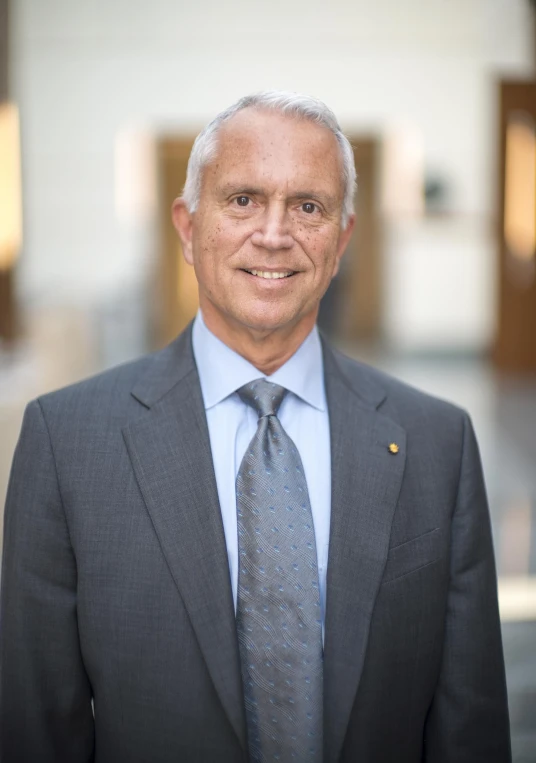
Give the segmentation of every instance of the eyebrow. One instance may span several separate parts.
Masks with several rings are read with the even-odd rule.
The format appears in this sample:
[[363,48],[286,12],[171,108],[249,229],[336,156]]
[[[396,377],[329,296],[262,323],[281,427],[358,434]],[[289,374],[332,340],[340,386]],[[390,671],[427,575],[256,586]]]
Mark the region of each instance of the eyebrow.
[[219,191],[225,196],[232,195],[236,193],[240,193],[254,195],[262,195],[263,191],[262,189],[236,183],[231,183],[219,187]]

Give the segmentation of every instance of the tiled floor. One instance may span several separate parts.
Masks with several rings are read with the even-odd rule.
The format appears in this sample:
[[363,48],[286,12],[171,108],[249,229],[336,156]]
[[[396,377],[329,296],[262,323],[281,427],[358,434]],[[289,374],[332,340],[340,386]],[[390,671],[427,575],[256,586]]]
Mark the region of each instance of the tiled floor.
[[[515,763],[536,763],[536,380],[499,380],[483,360],[467,358],[409,358],[350,346],[344,348],[349,354],[358,356],[418,387],[463,406],[470,412],[479,439],[488,489],[498,565],[503,632],[510,702],[514,756]],[[137,348],[131,330],[125,338],[117,324],[109,329],[100,321],[96,332],[93,321],[76,311],[56,310],[34,312],[28,319],[28,339],[11,354],[0,353],[0,508],[3,503],[11,457],[18,433],[25,402],[44,391],[66,384],[142,350],[142,341]]]

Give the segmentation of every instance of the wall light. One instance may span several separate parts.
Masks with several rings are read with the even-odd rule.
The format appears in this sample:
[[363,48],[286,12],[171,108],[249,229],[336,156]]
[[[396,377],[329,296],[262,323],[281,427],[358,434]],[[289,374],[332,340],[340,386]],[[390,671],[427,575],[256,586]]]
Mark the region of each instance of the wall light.
[[3,103],[0,107],[0,271],[7,271],[13,266],[18,256],[22,242],[22,212],[20,158],[19,123],[18,110],[13,104]]
[[525,262],[533,260],[536,253],[536,135],[534,121],[530,115],[524,112],[513,112],[509,119],[506,132],[505,196],[504,215],[504,236],[508,250],[513,257]]
[[117,218],[121,224],[134,229],[152,222],[156,214],[157,204],[156,148],[153,135],[149,132],[132,128],[125,128],[117,134],[115,142],[114,160],[115,168],[115,208]]
[[418,218],[423,215],[425,206],[424,187],[424,142],[423,137],[418,127],[410,123],[402,122],[392,126],[384,138],[382,165],[382,210],[388,217],[399,219]]

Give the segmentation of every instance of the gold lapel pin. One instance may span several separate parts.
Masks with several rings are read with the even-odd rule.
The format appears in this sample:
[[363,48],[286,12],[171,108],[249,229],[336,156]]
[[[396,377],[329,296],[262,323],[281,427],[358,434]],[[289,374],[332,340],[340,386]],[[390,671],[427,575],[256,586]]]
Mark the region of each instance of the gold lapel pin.
[[393,454],[397,454],[399,451],[399,446],[395,443],[391,443],[388,447],[389,451]]

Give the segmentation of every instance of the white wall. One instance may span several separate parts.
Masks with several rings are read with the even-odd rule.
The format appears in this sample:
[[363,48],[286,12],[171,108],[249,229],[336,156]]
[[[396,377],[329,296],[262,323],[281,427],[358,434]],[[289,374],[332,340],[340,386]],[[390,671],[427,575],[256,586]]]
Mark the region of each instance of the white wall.
[[[453,204],[459,212],[488,222],[494,199],[494,122],[496,110],[493,74],[530,72],[532,27],[527,0],[275,0],[269,3],[252,0],[127,0],[14,0],[13,5],[13,89],[20,106],[22,121],[25,241],[20,273],[22,293],[58,299],[65,295],[87,302],[136,282],[149,254],[145,227],[127,229],[118,222],[114,207],[114,144],[118,132],[132,125],[158,129],[169,126],[194,132],[222,108],[244,93],[268,87],[301,90],[321,97],[335,109],[347,131],[386,130],[401,119],[419,125],[423,135],[427,164],[450,178],[454,192]],[[487,328],[473,332],[476,344],[486,342],[493,306],[489,299]],[[478,287],[478,275],[467,287],[467,300]],[[482,325],[482,319],[469,309],[467,321]],[[490,257],[481,266],[491,271],[495,265]]]
[[385,254],[388,276],[385,285],[384,327],[390,346],[403,351],[456,351],[469,352],[480,349],[491,341],[494,328],[495,296],[494,270],[490,266],[495,256],[492,232],[480,217],[426,218],[421,221],[406,220],[387,226]]

